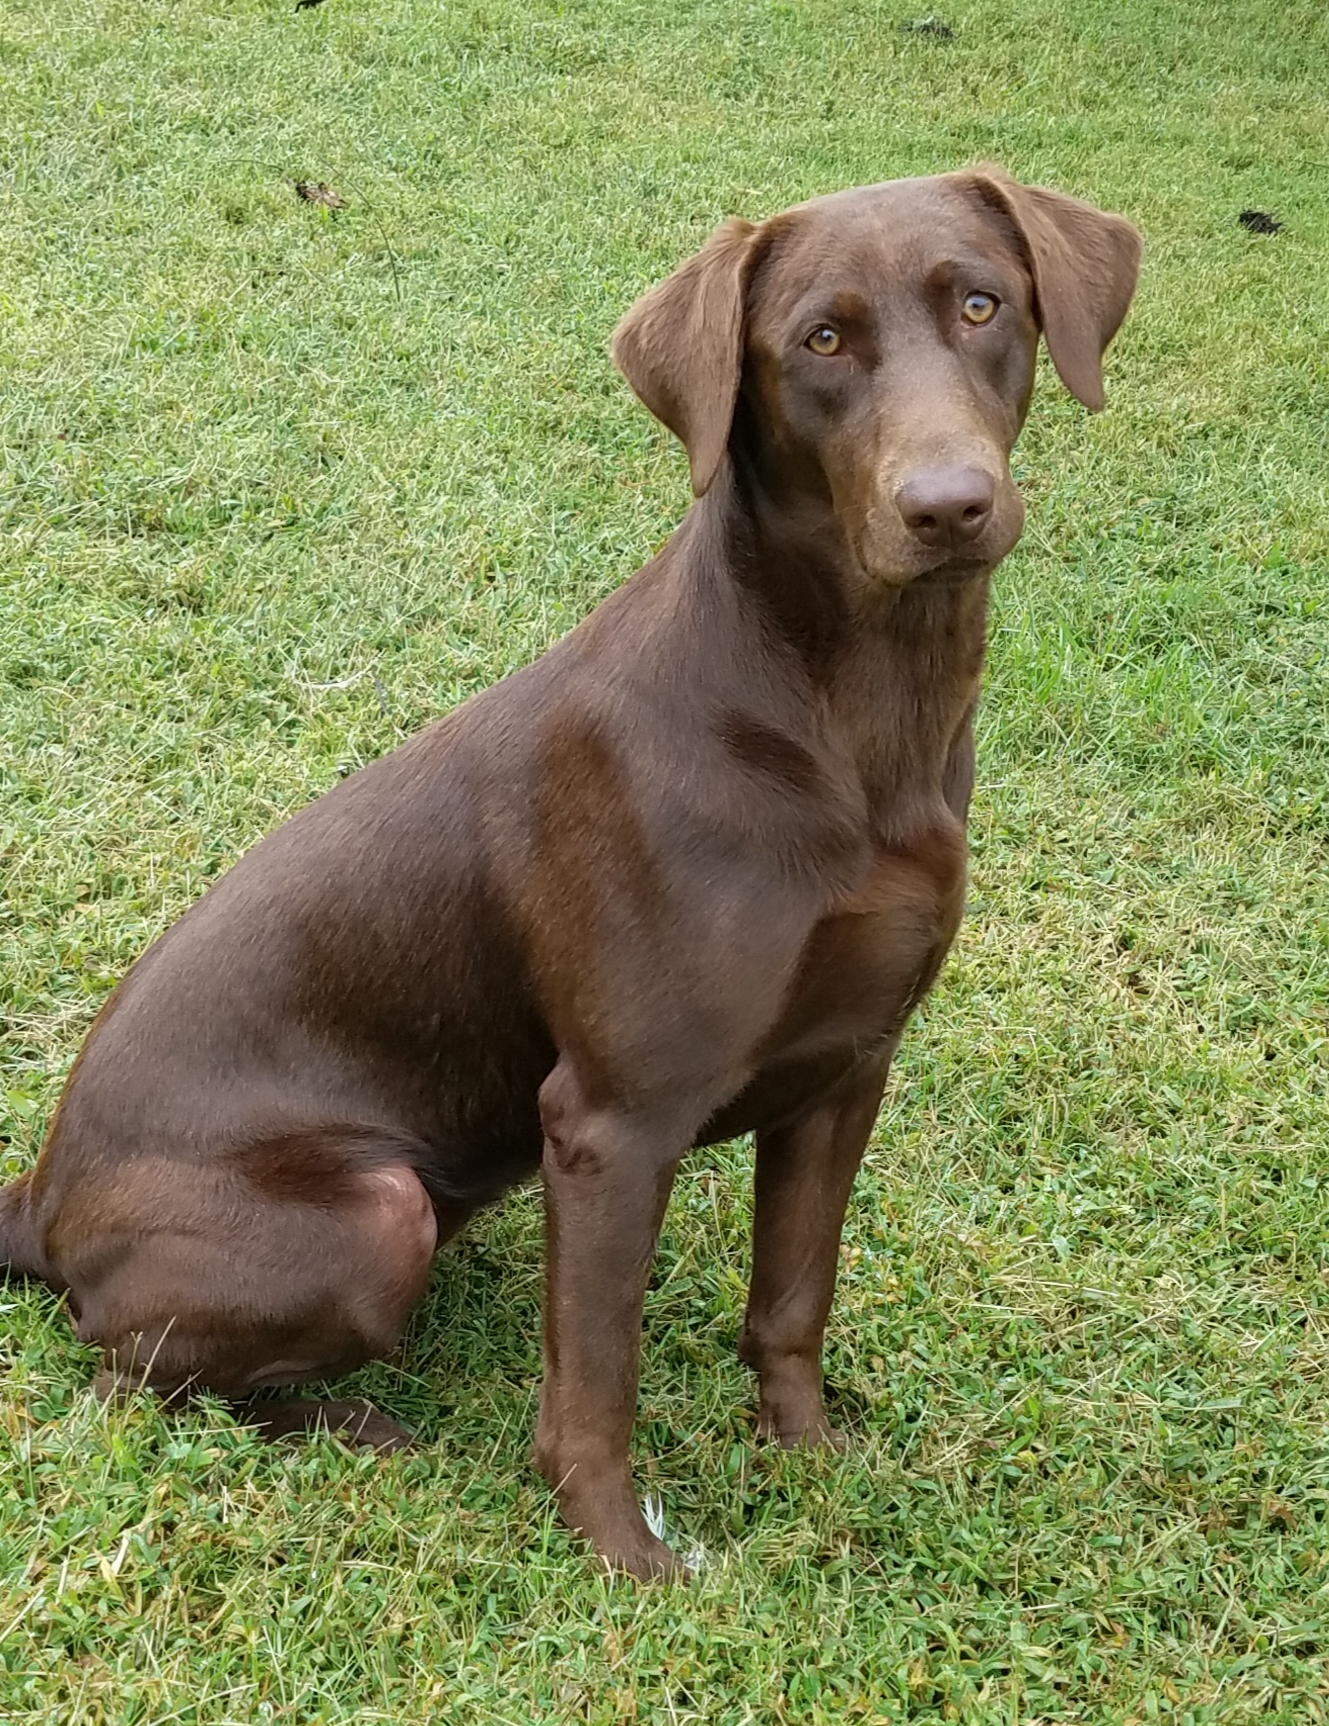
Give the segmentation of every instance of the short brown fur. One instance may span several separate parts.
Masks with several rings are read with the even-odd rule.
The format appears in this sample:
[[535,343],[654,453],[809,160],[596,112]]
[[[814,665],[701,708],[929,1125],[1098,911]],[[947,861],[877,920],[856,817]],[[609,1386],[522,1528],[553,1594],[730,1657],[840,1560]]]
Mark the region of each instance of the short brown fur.
[[144,1381],[168,1396],[211,1388],[272,1436],[325,1424],[390,1449],[406,1437],[383,1417],[348,1404],[246,1403],[256,1389],[329,1376],[393,1346],[424,1286],[433,1250],[516,1179],[543,1172],[547,1227],[546,1368],[534,1454],[568,1518],[608,1563],[646,1577],[677,1566],[642,1518],[628,1467],[644,1288],[675,1169],[690,1146],[756,1132],[753,1277],[739,1350],[760,1377],[759,1429],[785,1445],[836,1442],[822,1406],[819,1360],[846,1201],[906,1019],[933,980],[960,919],[988,580],[1023,525],[1007,459],[1029,403],[1040,327],[1064,382],[1090,407],[1102,405],[1101,359],[1133,292],[1140,243],[1129,223],[986,168],[819,198],[758,225],[732,222],[622,320],[613,354],[638,395],[687,445],[697,503],[662,552],[551,652],[308,807],[249,854],[133,967],[86,1040],[34,1171],[0,1194],[0,1254],[65,1291],[81,1337],[105,1351],[104,1391]]

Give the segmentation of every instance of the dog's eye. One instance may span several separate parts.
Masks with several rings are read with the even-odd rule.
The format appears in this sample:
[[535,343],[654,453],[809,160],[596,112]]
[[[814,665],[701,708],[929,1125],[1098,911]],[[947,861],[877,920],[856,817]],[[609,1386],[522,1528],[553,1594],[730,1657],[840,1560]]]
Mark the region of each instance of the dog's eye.
[[967,322],[976,325],[981,325],[990,321],[997,311],[999,303],[995,297],[985,292],[970,292],[963,301],[962,314]]
[[823,325],[814,330],[804,344],[812,351],[821,356],[830,356],[838,352],[841,346],[841,337],[835,329],[828,325]]

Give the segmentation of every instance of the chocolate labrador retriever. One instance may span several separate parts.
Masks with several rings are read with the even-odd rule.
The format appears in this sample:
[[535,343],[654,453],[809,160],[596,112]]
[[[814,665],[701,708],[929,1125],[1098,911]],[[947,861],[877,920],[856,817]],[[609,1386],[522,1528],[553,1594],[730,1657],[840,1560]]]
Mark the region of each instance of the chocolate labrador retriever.
[[[733,220],[625,316],[613,356],[640,399],[686,445],[696,503],[661,553],[546,655],[308,806],[248,855],[147,952],[108,1001],[76,1062],[35,1170],[0,1194],[0,1253],[66,1294],[80,1337],[104,1349],[103,1391],[141,1381],[170,1397],[199,1387],[242,1402],[262,1388],[336,1376],[395,1346],[442,1243],[511,1184],[541,1170],[548,1218],[545,1369],[534,1456],[569,1521],[610,1564],[645,1577],[676,1566],[645,1524],[628,1467],[644,1288],[675,1169],[689,1147],[756,1132],[756,1198],[751,1289],[738,1350],[760,1377],[759,1430],[787,1446],[835,1442],[823,1409],[819,1359],[847,1199],[906,1019],[932,983],[961,916],[988,577],[1020,536],[1023,511],[1007,462],[1030,399],[1040,328],[1062,381],[1089,408],[1102,406],[1101,358],[1133,295],[1140,238],[1125,220],[986,168],[823,196],[757,225]],[[351,1405],[258,1401],[243,1414],[270,1432],[351,1420]],[[361,1436],[389,1447],[406,1435],[367,1411]]]

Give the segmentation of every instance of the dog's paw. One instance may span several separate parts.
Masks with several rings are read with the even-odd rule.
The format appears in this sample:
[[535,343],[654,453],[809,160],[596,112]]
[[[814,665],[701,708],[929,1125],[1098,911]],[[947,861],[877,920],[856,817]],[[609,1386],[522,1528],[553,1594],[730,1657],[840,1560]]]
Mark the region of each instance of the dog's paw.
[[793,1432],[781,1432],[778,1436],[778,1443],[782,1449],[791,1450],[802,1448],[824,1450],[839,1454],[847,1453],[850,1439],[844,1433],[823,1420],[812,1427]]
[[641,1581],[687,1581],[693,1572],[666,1543],[647,1531],[643,1531],[641,1537],[609,1547],[596,1546],[597,1555],[609,1571],[632,1576]]
[[817,1449],[843,1453],[849,1449],[849,1441],[846,1435],[832,1425],[821,1410],[801,1420],[782,1420],[772,1411],[764,1411],[758,1420],[757,1433],[759,1440],[776,1443],[783,1450]]
[[406,1429],[365,1402],[324,1402],[301,1399],[251,1404],[236,1413],[263,1438],[270,1441],[288,1440],[320,1434],[330,1434],[345,1444],[371,1448],[384,1454],[391,1454],[414,1447],[414,1439]]

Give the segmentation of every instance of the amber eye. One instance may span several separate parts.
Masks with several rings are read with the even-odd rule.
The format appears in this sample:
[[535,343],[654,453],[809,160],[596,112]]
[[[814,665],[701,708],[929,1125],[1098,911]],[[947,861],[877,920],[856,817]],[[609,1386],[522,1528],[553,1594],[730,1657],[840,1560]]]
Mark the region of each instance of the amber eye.
[[994,296],[983,292],[972,292],[965,296],[962,310],[965,320],[975,325],[982,325],[990,321],[997,311],[999,303]]
[[813,352],[821,356],[830,356],[838,352],[841,346],[841,336],[832,326],[822,325],[812,332],[805,344]]

